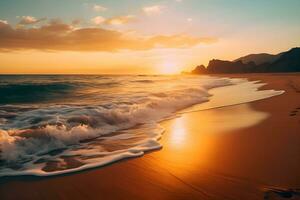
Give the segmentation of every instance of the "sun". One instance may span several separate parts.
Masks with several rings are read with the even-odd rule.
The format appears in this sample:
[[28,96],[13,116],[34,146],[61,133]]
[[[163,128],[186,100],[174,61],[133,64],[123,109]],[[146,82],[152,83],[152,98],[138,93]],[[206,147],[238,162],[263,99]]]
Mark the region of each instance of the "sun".
[[167,74],[169,75],[174,74],[178,74],[180,73],[182,69],[178,63],[170,61],[166,61],[164,62],[158,66],[159,72],[162,74]]

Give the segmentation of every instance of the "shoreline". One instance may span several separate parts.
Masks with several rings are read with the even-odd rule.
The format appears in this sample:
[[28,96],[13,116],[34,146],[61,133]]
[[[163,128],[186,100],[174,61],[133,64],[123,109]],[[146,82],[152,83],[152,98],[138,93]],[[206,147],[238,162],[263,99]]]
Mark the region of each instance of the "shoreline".
[[[270,188],[296,189],[300,187],[300,175],[298,171],[300,164],[299,152],[300,148],[300,141],[297,132],[300,127],[296,114],[290,117],[291,112],[300,106],[297,101],[299,79],[297,75],[287,74],[276,75],[268,74],[221,75],[221,76],[235,78],[247,78],[251,80],[260,80],[267,83],[262,89],[286,90],[286,94],[249,103],[223,108],[190,113],[186,113],[180,118],[161,123],[167,129],[162,139],[164,146],[162,150],[147,153],[142,157],[124,160],[112,165],[55,177],[33,179],[29,177],[24,180],[15,178],[4,183],[0,181],[0,192],[2,199],[39,199],[43,197],[50,199],[56,198],[60,199],[69,198],[78,199],[82,198],[95,199],[99,198],[112,199],[126,199],[130,198],[145,199],[220,199],[224,198],[239,199],[262,199],[266,195],[277,195]],[[212,126],[204,128],[199,120],[207,120],[206,124],[215,125],[223,120],[241,120],[241,113],[248,117],[250,112],[259,113],[270,113],[269,117],[255,126],[238,127],[232,127],[226,130],[222,130]],[[178,145],[168,144],[173,131],[184,130],[189,137],[181,138],[179,133],[179,140],[189,139],[184,145],[181,150]],[[14,188],[15,192],[11,193],[8,188]],[[292,81],[295,87],[288,85]]]

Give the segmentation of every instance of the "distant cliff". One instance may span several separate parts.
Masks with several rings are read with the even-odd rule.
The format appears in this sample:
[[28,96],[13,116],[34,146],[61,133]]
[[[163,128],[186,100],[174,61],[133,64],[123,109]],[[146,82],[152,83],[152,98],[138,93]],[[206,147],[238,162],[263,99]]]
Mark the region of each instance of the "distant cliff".
[[250,62],[246,64],[245,65],[242,61],[238,61],[234,62],[229,61],[215,60],[215,59],[210,61],[208,67],[207,66],[207,71],[211,73],[244,73],[251,72],[256,66],[254,62]]
[[300,48],[294,48],[286,52],[281,53],[277,55],[263,54],[253,54],[237,59],[234,61],[226,61],[214,59],[210,61],[207,67],[203,65],[198,66],[190,72],[193,74],[205,74],[228,73],[257,73],[280,72],[300,72]]
[[203,65],[199,65],[201,66],[197,66],[194,70],[193,69],[191,73],[194,74],[200,74],[207,73],[206,67]]
[[264,53],[260,53],[262,54],[252,54],[239,58],[235,60],[234,61],[234,62],[238,61],[242,61],[244,63],[254,62],[256,65],[260,65],[266,63],[272,63],[276,61],[276,60],[280,58],[280,56],[284,53],[282,53],[275,55]]
[[268,72],[269,71],[276,72],[300,72],[300,48],[294,48],[290,50],[289,51],[282,54],[279,59],[278,59],[273,63],[267,67]]

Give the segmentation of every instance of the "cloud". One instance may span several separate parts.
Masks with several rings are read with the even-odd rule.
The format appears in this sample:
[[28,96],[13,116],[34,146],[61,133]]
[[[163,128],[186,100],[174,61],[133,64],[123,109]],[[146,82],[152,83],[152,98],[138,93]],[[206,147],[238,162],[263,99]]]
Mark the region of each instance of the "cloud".
[[8,24],[8,21],[4,20],[0,20],[0,24]]
[[150,15],[158,14],[162,13],[162,11],[164,8],[164,6],[158,5],[152,5],[154,6],[143,7],[142,9],[145,14]]
[[35,17],[31,16],[22,16],[21,19],[18,24],[21,25],[28,25],[35,24],[42,21],[46,20],[46,18],[44,18],[36,19]]
[[125,32],[118,31],[99,28],[75,28],[71,25],[63,23],[58,20],[53,20],[49,23],[36,28],[33,27],[29,28],[24,27],[18,28],[14,28],[10,25],[0,21],[0,51],[5,52],[9,51],[30,50],[39,50],[46,51],[44,50],[61,51],[94,51],[111,52],[123,50],[148,50],[156,48],[185,48],[194,46],[203,43],[211,43],[216,41],[212,38],[206,38],[194,37],[187,35],[155,35],[153,36],[131,35]]
[[111,25],[120,25],[129,23],[135,20],[137,18],[133,15],[128,15],[126,16],[121,16],[110,18],[105,21],[106,24]]
[[91,21],[93,24],[98,25],[102,24],[107,20],[105,18],[101,16],[98,16],[93,18],[92,17]]
[[128,15],[124,16],[120,16],[109,18],[107,19],[101,16],[98,16],[91,19],[92,24],[97,25],[105,24],[108,25],[121,25],[129,23],[135,20],[137,18],[133,15]]
[[96,4],[94,5],[93,6],[93,10],[99,12],[105,11],[108,9],[106,7]]

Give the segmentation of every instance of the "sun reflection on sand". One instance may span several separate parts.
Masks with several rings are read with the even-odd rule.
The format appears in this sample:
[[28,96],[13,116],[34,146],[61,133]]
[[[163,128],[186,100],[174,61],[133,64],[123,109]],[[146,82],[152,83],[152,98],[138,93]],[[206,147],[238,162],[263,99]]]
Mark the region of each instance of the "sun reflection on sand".
[[187,135],[186,124],[185,118],[180,117],[175,119],[172,125],[172,134],[170,136],[170,143],[173,147],[178,148],[185,143]]
[[[215,154],[218,150],[219,142],[231,134],[236,130],[254,125],[265,119],[268,115],[265,113],[253,110],[248,104],[244,104],[236,106],[213,110],[189,113],[175,119],[161,123],[166,130],[165,134],[162,139],[163,149],[157,153],[160,161],[159,165],[169,168],[170,173],[184,177],[190,176],[195,173],[201,173],[201,171],[205,171],[209,168],[213,168]],[[239,113],[239,115],[234,115],[231,113]]]

